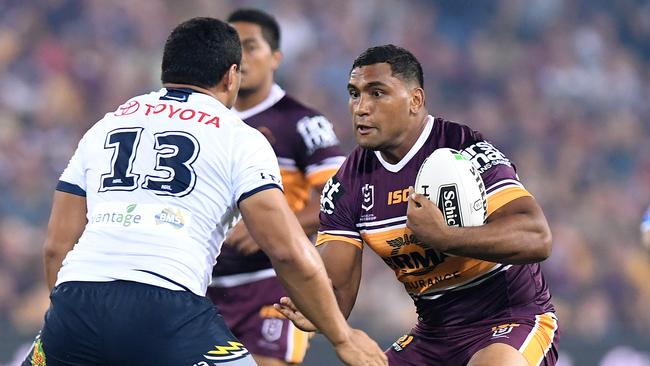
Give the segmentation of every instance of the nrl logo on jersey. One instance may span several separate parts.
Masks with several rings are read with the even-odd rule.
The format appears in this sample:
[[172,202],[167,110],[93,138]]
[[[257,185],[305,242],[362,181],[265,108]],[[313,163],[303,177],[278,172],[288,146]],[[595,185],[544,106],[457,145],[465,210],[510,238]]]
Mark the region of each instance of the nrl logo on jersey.
[[361,190],[362,196],[362,206],[361,206],[363,210],[368,211],[374,207],[374,185],[369,184],[365,184],[362,188]]

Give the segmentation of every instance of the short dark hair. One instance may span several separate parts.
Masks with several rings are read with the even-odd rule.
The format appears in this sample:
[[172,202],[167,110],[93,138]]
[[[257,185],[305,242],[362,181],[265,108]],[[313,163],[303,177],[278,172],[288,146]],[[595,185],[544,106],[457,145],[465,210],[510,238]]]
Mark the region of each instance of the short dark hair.
[[163,83],[177,83],[194,85],[205,88],[209,88],[218,84],[232,65],[240,66],[242,54],[241,45],[237,32],[233,27],[224,22],[214,18],[202,17],[197,17],[184,22],[177,26],[171,33],[166,41],[163,54],[161,79]]
[[277,50],[279,48],[280,38],[280,29],[277,21],[273,16],[261,10],[249,8],[242,8],[235,11],[228,16],[227,20],[229,23],[240,22],[246,22],[255,24],[260,26],[262,31],[262,35],[273,51]]
[[392,75],[399,76],[406,81],[417,81],[420,87],[424,87],[423,73],[421,64],[413,54],[404,48],[396,46],[392,44],[387,44],[366,49],[361,55],[356,58],[352,66],[352,70],[358,67],[366,66],[381,63],[387,63],[391,66]]

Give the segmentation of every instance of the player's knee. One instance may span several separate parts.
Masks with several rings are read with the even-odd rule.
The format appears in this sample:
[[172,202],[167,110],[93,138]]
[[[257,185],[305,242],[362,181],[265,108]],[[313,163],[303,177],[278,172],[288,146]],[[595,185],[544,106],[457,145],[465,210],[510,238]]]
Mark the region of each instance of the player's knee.
[[503,343],[494,343],[480,350],[473,355],[468,364],[468,366],[531,366],[520,352],[511,346]]

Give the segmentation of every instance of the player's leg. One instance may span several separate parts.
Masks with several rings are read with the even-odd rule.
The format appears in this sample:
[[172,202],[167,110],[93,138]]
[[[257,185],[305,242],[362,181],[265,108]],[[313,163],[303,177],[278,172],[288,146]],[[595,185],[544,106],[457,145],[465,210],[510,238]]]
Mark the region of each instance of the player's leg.
[[253,354],[253,357],[258,366],[279,366],[294,365],[298,365],[296,364],[292,364],[288,363],[283,360],[280,360],[276,358],[261,356]]
[[529,366],[529,363],[519,351],[511,346],[503,343],[494,343],[480,350],[473,355],[467,366]]
[[559,339],[559,335],[557,319],[553,313],[545,313],[526,319],[512,319],[493,326],[491,334],[483,337],[482,342],[478,343],[477,349],[473,354],[467,366],[488,366],[495,365],[518,366],[554,366],[557,360],[557,346]]
[[308,346],[310,335],[298,329],[271,305],[278,302],[281,297],[286,295],[278,279],[273,277],[241,285],[226,288],[220,287],[212,287],[208,289],[208,294],[231,327],[232,332],[247,348],[260,366],[280,366],[300,364],[303,360]]

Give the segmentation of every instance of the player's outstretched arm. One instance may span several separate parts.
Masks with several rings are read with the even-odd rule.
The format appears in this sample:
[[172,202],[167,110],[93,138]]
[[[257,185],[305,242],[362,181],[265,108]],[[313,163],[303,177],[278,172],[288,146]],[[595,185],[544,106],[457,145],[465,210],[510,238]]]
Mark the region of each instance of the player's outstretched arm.
[[447,226],[439,209],[425,197],[411,192],[408,204],[407,213],[407,225],[420,240],[432,248],[445,253],[503,263],[516,264],[533,263],[543,261],[551,254],[551,232],[545,217],[540,207],[532,197],[521,197],[506,204],[491,214],[485,225],[472,227],[451,227]]
[[[362,265],[362,251],[357,247],[341,241],[328,241],[319,247],[321,256],[323,260],[335,294],[339,307],[346,318],[348,317],[355,303],[358,292],[361,277]],[[300,329],[308,332],[317,330],[315,326],[299,311],[293,303],[290,298],[283,297],[278,304],[274,304],[275,308],[277,309],[290,320]]]
[[295,216],[287,204],[283,194],[278,189],[268,189],[254,194],[239,203],[243,219],[252,237],[270,258],[279,278],[296,306],[333,344],[339,357],[348,365],[387,365],[386,358],[379,346],[364,333],[350,328],[339,309],[322,261],[317,252],[305,235]]
[[53,199],[53,204],[49,221],[43,252],[44,270],[48,287],[51,291],[56,282],[57,275],[62,265],[62,262],[66,255],[79,240],[87,222],[86,215],[87,210],[85,197],[59,191],[55,191]]

